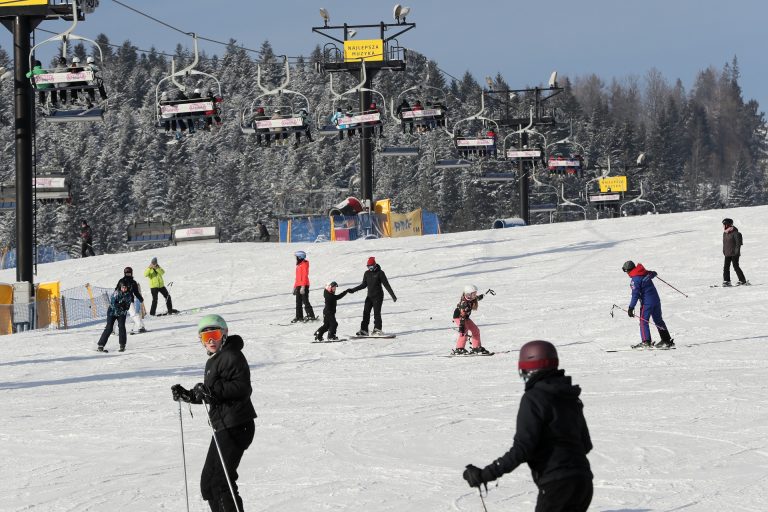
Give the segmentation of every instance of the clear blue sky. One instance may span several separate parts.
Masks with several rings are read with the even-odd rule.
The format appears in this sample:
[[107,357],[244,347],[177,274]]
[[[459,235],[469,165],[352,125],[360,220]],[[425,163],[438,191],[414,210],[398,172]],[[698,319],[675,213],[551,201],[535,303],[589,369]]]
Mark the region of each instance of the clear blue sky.
[[[595,73],[607,81],[633,74],[642,76],[654,66],[671,82],[680,77],[688,91],[698,71],[712,65],[719,69],[737,55],[745,99],[758,99],[763,111],[768,110],[768,58],[765,54],[768,23],[768,3],[764,0],[632,0],[552,0],[545,2],[502,0],[410,0],[402,3],[413,9],[407,19],[418,26],[399,38],[401,45],[414,49],[438,61],[442,69],[459,78],[468,69],[482,84],[483,76],[501,73],[512,87],[544,83],[553,69],[570,77]],[[277,54],[306,55],[324,39],[310,31],[312,26],[323,24],[317,9],[324,7],[330,11],[332,24],[371,24],[391,20],[394,1],[350,0],[275,0],[120,0],[181,29],[222,41],[233,38],[246,47],[257,49],[265,39],[271,42]],[[172,51],[178,43],[191,46],[191,39],[132,12],[110,0],[102,0],[99,9],[78,26],[77,33],[91,37],[103,32],[116,44],[128,39],[137,47]],[[11,35],[4,30],[0,43],[7,51],[11,51]],[[205,42],[202,46],[208,53],[222,53],[222,47]],[[58,22],[44,22],[40,28],[55,30],[63,25]]]

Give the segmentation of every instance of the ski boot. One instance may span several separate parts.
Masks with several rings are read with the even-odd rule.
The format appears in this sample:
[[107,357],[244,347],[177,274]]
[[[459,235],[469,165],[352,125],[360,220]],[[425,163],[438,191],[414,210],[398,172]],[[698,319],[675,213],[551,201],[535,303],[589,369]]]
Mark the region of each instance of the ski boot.
[[489,353],[484,347],[480,346],[476,347],[474,347],[470,350],[470,354],[485,355],[489,354]]
[[315,316],[307,316],[306,318],[305,316],[304,322],[310,322],[320,320]]
[[147,332],[146,328],[142,327],[138,330],[139,333],[143,333]]
[[126,347],[126,346],[127,345],[123,344],[119,346],[119,352],[124,352]]
[[732,285],[730,281],[723,281],[722,286],[725,287],[731,287]]
[[644,340],[637,344],[630,347],[633,349],[648,349],[653,348],[653,343],[649,340]]
[[369,332],[366,330],[362,329],[357,332],[356,333],[357,336],[369,336]]
[[739,286],[750,285],[749,281],[738,281],[735,286]]
[[302,318],[296,317],[289,322],[292,324],[302,322],[304,322],[304,319]]
[[107,352],[104,348],[104,347],[100,345],[97,347],[97,351],[100,352]]
[[[323,341],[323,335],[318,332],[315,332],[314,335],[314,340],[319,342]],[[330,340],[330,335],[329,338]]]
[[337,341],[340,339],[335,335],[329,335],[328,337],[328,341]]
[[372,336],[380,336],[384,334],[382,330],[375,327],[371,333]]
[[654,348],[659,349],[670,349],[675,347],[674,340],[670,338],[670,339],[661,340],[654,345]]
[[456,348],[451,351],[452,356],[453,355],[467,355],[470,353],[464,348]]

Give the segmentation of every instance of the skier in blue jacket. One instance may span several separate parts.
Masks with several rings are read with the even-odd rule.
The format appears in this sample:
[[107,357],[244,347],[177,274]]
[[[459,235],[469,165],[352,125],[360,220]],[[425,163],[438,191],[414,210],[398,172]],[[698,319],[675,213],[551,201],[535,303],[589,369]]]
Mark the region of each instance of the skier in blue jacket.
[[[666,349],[674,347],[674,341],[671,336],[662,317],[662,311],[660,298],[652,280],[658,273],[646,270],[641,263],[636,264],[632,261],[626,261],[621,268],[631,279],[630,285],[632,292],[630,303],[627,310],[629,317],[635,317],[634,309],[639,299],[641,305],[640,310],[640,326],[641,342],[631,348],[662,348]],[[651,340],[649,321],[652,319],[658,330],[661,340],[654,345]]]

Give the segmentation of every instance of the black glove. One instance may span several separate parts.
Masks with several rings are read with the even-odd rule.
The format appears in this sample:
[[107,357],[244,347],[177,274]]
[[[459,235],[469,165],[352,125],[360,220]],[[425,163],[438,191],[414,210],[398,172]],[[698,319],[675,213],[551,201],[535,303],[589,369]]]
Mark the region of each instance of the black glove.
[[203,383],[197,383],[192,390],[193,398],[198,402],[204,402],[210,404],[214,403],[214,399],[212,394],[209,388]]
[[171,387],[173,399],[175,401],[181,401],[189,403],[193,400],[193,396],[191,391],[186,389],[179,384],[177,384]]
[[479,300],[482,300],[484,298],[484,294],[481,294],[477,296],[478,301]]
[[292,294],[294,295],[298,295],[299,293],[299,288],[301,287],[295,287]]
[[482,471],[481,469],[469,463],[466,467],[463,473],[463,477],[468,483],[470,487],[479,487],[487,482],[483,478]]
[[346,292],[350,294],[351,294],[355,293],[355,290],[351,289],[347,289]]
[[627,311],[629,317],[635,317],[634,309],[633,307],[629,307]]
[[466,329],[464,320],[462,319],[459,324],[459,334],[463,336],[466,332]]

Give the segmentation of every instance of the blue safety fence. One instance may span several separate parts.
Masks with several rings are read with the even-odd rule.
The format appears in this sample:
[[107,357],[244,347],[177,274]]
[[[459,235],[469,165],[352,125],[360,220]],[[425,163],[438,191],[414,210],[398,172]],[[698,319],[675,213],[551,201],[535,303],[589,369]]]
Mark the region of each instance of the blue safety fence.
[[[70,259],[70,255],[68,253],[59,251],[51,246],[37,246],[37,263],[39,264],[48,263]],[[6,252],[0,252],[0,269],[6,269],[15,268],[17,263],[16,254],[16,249],[11,249]]]
[[[385,225],[388,220],[387,214],[362,214],[351,216],[332,216],[298,217],[280,220],[279,224],[280,242],[321,242],[330,240],[341,241],[351,241],[359,239],[385,237],[386,233]],[[439,219],[435,213],[422,211],[422,234],[440,234],[440,229]]]

